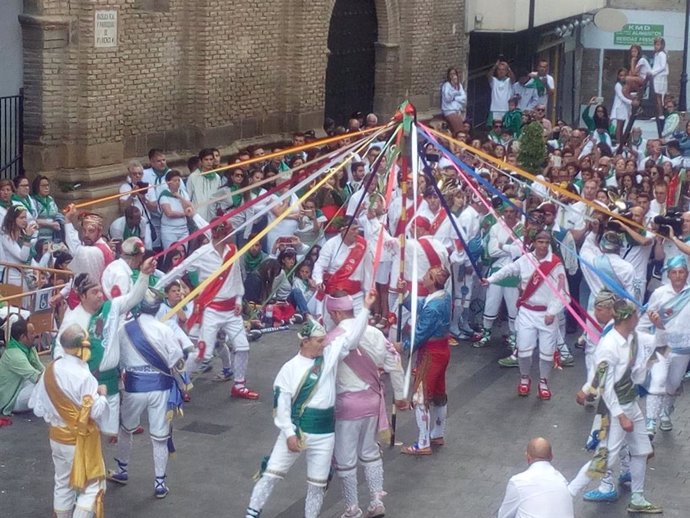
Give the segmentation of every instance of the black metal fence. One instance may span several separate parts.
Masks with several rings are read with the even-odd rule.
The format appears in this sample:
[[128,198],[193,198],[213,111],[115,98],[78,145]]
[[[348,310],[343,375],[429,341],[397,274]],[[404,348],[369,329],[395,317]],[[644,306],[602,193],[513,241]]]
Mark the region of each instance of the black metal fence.
[[0,179],[11,179],[18,175],[23,173],[23,94],[14,96],[0,97]]

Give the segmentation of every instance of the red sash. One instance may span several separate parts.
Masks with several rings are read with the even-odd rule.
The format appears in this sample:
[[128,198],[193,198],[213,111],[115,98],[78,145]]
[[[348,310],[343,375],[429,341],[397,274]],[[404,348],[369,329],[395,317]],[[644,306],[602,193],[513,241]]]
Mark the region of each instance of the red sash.
[[[522,305],[526,303],[541,285],[544,280],[559,263],[560,265],[560,260],[556,254],[552,254],[552,259],[548,262],[541,262],[538,268],[533,273],[526,287],[518,299],[516,304],[518,308]],[[537,306],[532,306],[530,307],[534,308]],[[540,271],[542,275],[539,274]]]
[[[418,242],[422,249],[429,263],[429,268],[439,267],[443,265],[441,259],[434,248],[430,240],[426,239],[419,239]],[[426,296],[430,294],[423,284],[422,281],[418,281],[418,296]]]
[[[230,272],[234,265],[226,269],[204,288],[195,301],[194,311],[187,321],[187,329],[191,330],[194,325],[201,322],[203,311],[206,307],[218,308],[221,309],[229,306],[221,303],[212,303],[218,293],[228,277]],[[235,244],[228,244],[229,250],[223,259],[223,263],[227,262],[236,252]],[[234,310],[234,297],[233,299],[232,309]]]
[[430,232],[431,235],[435,235],[444,221],[447,217],[447,213],[442,207],[440,212],[434,219],[431,223]]
[[[349,278],[359,266],[366,252],[367,242],[363,237],[357,236],[354,244],[350,250],[343,264],[331,275],[324,275],[325,293],[330,294],[341,289],[351,295],[359,293],[362,288],[360,281],[354,281]],[[321,292],[317,293],[317,300],[323,300],[325,294]]]
[[108,244],[99,239],[94,245],[96,247],[100,250],[103,256],[104,260],[104,265],[107,266],[115,260],[115,256]]
[[[407,218],[403,222],[402,213],[396,226],[393,237],[398,237],[405,232],[405,227],[411,220],[414,214],[415,204],[411,200],[407,200],[409,206],[407,206],[406,211]],[[421,204],[421,197],[418,197],[417,205]]]

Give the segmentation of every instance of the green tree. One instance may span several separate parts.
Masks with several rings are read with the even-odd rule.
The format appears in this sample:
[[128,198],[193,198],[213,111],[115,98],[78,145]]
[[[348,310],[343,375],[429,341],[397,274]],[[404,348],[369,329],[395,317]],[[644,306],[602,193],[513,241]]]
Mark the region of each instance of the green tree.
[[535,121],[530,123],[524,128],[520,140],[520,148],[517,160],[520,167],[535,175],[543,173],[546,157],[546,149],[543,131],[543,127],[540,123]]

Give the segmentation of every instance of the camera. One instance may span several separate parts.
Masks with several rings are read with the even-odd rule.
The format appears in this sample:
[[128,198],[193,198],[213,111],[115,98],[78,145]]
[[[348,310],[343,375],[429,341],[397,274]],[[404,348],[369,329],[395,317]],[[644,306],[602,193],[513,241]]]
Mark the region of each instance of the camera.
[[149,187],[149,183],[141,181],[138,181],[136,184],[138,188],[143,189],[147,188]]
[[675,210],[669,210],[665,216],[658,215],[653,218],[653,222],[659,227],[658,233],[665,237],[669,237],[668,227],[672,228],[675,235],[680,236],[683,234],[682,227],[683,222],[682,217],[682,212],[674,209]]

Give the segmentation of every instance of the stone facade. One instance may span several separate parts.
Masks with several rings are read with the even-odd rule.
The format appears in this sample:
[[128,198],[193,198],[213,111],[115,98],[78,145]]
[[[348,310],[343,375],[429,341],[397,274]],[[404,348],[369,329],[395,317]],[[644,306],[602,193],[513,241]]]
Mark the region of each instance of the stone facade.
[[[144,156],[150,147],[160,147],[168,151],[197,150],[203,146],[226,146],[239,139],[320,127],[323,121],[328,30],[334,0],[48,0],[25,0],[20,22],[23,32],[25,105],[25,167],[30,174],[43,173],[64,182],[83,184],[78,191],[66,194],[62,198],[94,197],[108,191],[121,180],[122,164],[127,158]],[[376,51],[375,111],[384,117],[390,115],[406,95],[422,110],[438,107],[439,87],[449,65],[465,68],[466,36],[462,30],[464,0],[375,0],[379,30]],[[94,48],[94,18],[96,10],[117,10],[118,45],[114,48]]]

